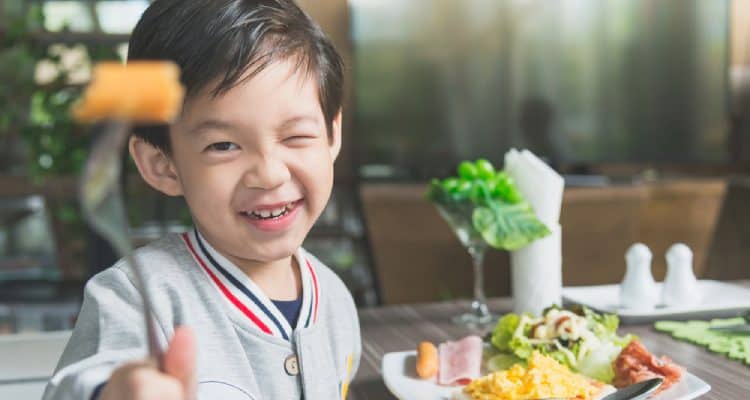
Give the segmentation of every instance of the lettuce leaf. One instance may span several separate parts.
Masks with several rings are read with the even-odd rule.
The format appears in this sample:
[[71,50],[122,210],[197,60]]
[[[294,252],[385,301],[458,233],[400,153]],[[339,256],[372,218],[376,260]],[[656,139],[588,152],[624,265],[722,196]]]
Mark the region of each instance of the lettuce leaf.
[[509,342],[509,346],[513,354],[525,360],[529,358],[535,349],[533,345],[529,341],[527,336],[519,335],[513,337],[511,341]]
[[628,344],[633,340],[637,338],[635,335],[630,334],[623,336],[618,336],[617,331],[619,327],[619,319],[617,315],[613,314],[600,314],[585,307],[583,308],[584,316],[587,318],[590,328],[601,342],[606,343],[611,343],[622,348]]
[[515,365],[519,364],[526,367],[526,360],[520,358],[513,354],[504,353],[500,353],[495,355],[488,359],[487,364],[487,370],[490,372],[500,371],[509,369]]
[[514,204],[495,202],[486,206],[475,208],[472,217],[474,227],[481,235],[488,244],[495,248],[513,251],[522,248],[535,240],[546,236],[552,232],[539,220],[530,205],[524,201]]
[[587,307],[583,307],[583,313],[593,331],[598,337],[602,337],[611,335],[615,335],[619,326],[619,317],[615,314],[600,314],[595,312]]
[[[530,204],[524,200],[518,188],[510,177],[503,170],[494,174],[487,171],[484,176],[469,173],[444,179],[431,179],[424,197],[446,211],[451,219],[462,219],[461,224],[472,231],[471,236],[480,237],[492,247],[511,251],[519,249],[538,239],[550,234],[549,228],[539,220]],[[488,163],[480,160],[477,165]],[[445,217],[446,213],[440,213]],[[489,167],[484,169],[490,171]]]
[[499,350],[503,352],[511,352],[510,342],[513,338],[514,333],[520,323],[521,317],[517,314],[509,313],[500,318],[493,331],[491,339],[491,343]]
[[[494,329],[490,342],[501,352],[511,353],[524,360],[528,359],[536,348],[529,342],[530,327],[523,323],[530,317],[516,314],[510,313],[502,317]],[[524,324],[519,329],[520,324]]]
[[612,342],[606,342],[594,351],[589,352],[578,364],[577,371],[589,377],[605,382],[611,382],[614,378],[614,370],[612,364],[621,352],[622,347]]

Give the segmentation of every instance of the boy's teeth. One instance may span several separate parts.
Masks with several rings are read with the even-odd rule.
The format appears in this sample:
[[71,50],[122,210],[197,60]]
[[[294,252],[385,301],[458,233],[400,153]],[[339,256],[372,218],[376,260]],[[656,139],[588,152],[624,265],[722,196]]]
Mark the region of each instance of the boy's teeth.
[[270,210],[268,209],[258,210],[254,210],[246,213],[246,214],[257,217],[264,218],[277,217],[292,209],[293,207],[293,203],[290,203],[278,208]]

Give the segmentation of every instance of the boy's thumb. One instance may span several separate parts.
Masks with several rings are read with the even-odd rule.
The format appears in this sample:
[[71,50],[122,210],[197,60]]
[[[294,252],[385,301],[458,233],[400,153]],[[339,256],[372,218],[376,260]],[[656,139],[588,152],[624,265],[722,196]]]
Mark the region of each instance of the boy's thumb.
[[173,376],[181,382],[185,391],[186,399],[194,399],[196,394],[196,378],[195,374],[196,364],[196,345],[194,335],[190,327],[182,326],[177,328],[166,352],[163,359],[164,363],[164,372],[169,375]]

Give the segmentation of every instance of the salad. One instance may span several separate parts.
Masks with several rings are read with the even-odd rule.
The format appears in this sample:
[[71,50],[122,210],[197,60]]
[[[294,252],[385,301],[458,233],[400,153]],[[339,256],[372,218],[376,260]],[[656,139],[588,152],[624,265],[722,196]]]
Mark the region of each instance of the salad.
[[505,171],[497,170],[487,159],[479,159],[473,162],[465,160],[458,165],[457,176],[441,179],[432,179],[426,195],[429,200],[452,213],[468,215],[469,223],[474,229],[490,245],[495,248],[510,250],[516,250],[539,238],[546,236],[551,232],[537,217],[529,203],[525,200],[512,179]]
[[606,383],[611,383],[616,375],[612,365],[623,349],[634,339],[634,335],[618,336],[617,331],[619,320],[615,314],[599,314],[584,307],[571,311],[554,306],[546,309],[540,317],[535,317],[529,314],[507,314],[501,318],[492,333],[490,342],[501,353],[488,361],[489,368],[494,370],[505,369],[517,363],[525,363],[535,351],[552,358],[576,372]]
[[[519,400],[545,398],[601,399],[616,389],[659,377],[662,381],[654,393],[659,393],[678,383],[684,375],[685,369],[665,356],[657,357],[632,335],[618,336],[617,331],[619,320],[616,315],[600,314],[583,307],[568,309],[553,306],[548,308],[538,317],[528,314],[507,314],[500,319],[489,337],[491,346],[485,347],[486,340],[474,335],[455,341],[447,341],[435,346],[428,341],[419,344],[415,366],[418,378],[446,388],[461,386],[461,390],[452,392],[452,400]],[[402,362],[398,362],[397,374],[401,374]],[[406,381],[413,380],[410,376],[403,375]],[[415,391],[424,389],[428,386],[419,386]],[[390,375],[385,375],[387,385]]]

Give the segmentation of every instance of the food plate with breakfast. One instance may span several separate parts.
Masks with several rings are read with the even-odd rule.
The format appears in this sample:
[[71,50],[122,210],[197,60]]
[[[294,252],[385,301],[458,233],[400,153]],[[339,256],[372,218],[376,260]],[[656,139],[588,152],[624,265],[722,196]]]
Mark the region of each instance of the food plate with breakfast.
[[[416,351],[391,352],[385,355],[382,362],[382,373],[386,386],[395,397],[401,400],[446,400],[461,399],[462,386],[442,386],[433,381],[420,379],[413,371],[416,360]],[[681,381],[668,389],[654,396],[650,400],[688,400],[697,398],[710,390],[710,386],[705,382],[687,371]],[[463,397],[465,399],[471,399],[471,397]]]
[[687,400],[695,398],[711,390],[708,384],[665,356],[656,357],[633,335],[620,336],[616,333],[619,322],[616,315],[599,314],[585,308],[569,310],[553,307],[545,310],[541,316],[507,314],[502,317],[486,341],[476,336],[468,336],[436,345],[428,342],[419,343],[417,349],[386,354],[382,361],[382,374],[386,386],[397,398],[407,400],[520,400],[544,398],[589,399],[601,399],[618,389],[654,378],[660,378],[664,381],[650,398],[656,400]]

